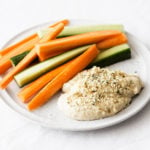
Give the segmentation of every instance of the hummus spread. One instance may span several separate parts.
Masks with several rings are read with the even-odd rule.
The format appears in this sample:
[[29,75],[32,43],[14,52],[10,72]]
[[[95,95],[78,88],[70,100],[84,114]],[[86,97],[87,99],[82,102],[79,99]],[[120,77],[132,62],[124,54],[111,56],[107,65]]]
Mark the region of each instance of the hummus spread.
[[92,69],[86,70],[81,72],[68,82],[63,85],[63,89],[62,89],[64,93],[59,97],[58,104],[59,108],[68,116],[74,119],[79,120],[93,120],[111,116],[117,113],[129,105],[133,96],[134,96],[140,92],[142,88],[142,83],[139,77],[135,75],[128,75],[128,74],[121,71],[117,71],[106,69],[105,68],[101,69],[98,67],[93,67]]

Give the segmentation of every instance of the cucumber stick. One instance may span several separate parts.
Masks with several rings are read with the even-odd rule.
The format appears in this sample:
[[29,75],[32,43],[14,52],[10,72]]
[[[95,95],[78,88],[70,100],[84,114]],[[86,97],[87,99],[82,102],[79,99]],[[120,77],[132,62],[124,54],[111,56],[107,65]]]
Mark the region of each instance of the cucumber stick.
[[14,78],[16,82],[19,86],[20,87],[22,87],[27,84],[38,78],[40,76],[47,72],[64,63],[70,60],[84,52],[90,45],[86,45],[88,46],[85,46],[78,48],[72,50],[64,53],[60,55],[54,57],[39,63],[35,65],[28,68],[14,76]]
[[[123,32],[124,32],[124,28],[123,25],[119,24],[111,24],[113,25],[109,24],[111,25],[107,24],[109,25],[93,25],[79,26],[75,26],[65,27],[64,30],[60,33],[58,37],[62,37],[74,35],[85,33],[90,32],[105,30],[117,30]],[[47,31],[51,30],[48,28],[44,28],[46,29],[43,29],[37,32],[37,33],[40,38],[44,36],[47,32]]]
[[63,31],[59,34],[59,37],[74,35],[84,33],[97,31],[106,30],[118,30],[122,32],[123,30],[123,25],[117,24],[119,25],[115,24],[113,25],[97,25],[81,26],[77,26],[65,27]]
[[30,51],[26,51],[22,53],[11,58],[10,59],[11,62],[14,67],[27,55]]
[[126,59],[131,58],[131,52],[130,48],[128,44],[122,44],[117,46],[116,46],[106,50],[100,53],[95,59],[89,66],[88,68],[94,66],[94,65],[97,66],[103,67],[113,64],[117,62],[122,61]]

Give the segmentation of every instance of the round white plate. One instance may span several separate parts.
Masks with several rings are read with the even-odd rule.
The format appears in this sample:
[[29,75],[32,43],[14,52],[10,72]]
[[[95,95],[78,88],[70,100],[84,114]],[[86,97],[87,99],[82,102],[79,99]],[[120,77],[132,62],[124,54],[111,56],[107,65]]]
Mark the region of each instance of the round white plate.
[[[129,43],[132,49],[132,58],[128,60],[109,66],[109,68],[114,69],[119,69],[125,71],[125,72],[139,75],[142,80],[144,84],[144,88],[140,94],[134,98],[132,102],[128,107],[112,117],[110,117],[103,119],[92,121],[78,121],[72,120],[68,118],[58,110],[57,105],[57,100],[61,92],[57,94],[46,104],[42,107],[32,112],[30,112],[26,109],[26,105],[24,104],[17,98],[16,94],[18,93],[19,89],[14,81],[12,82],[6,90],[0,91],[0,95],[6,104],[18,113],[34,122],[46,127],[58,129],[69,130],[74,131],[87,130],[91,130],[98,129],[114,125],[123,121],[134,115],[142,109],[149,101],[150,95],[149,90],[150,92],[150,79],[149,81],[150,72],[149,68],[150,64],[150,54],[147,48],[137,39],[129,33],[127,33],[128,39],[129,39]],[[8,46],[8,45],[13,43],[33,32],[38,30],[43,27],[47,26],[52,23],[51,22],[43,24],[28,29],[17,35],[7,42],[4,47]],[[70,25],[85,24],[93,24],[100,23],[102,22],[96,21],[92,22],[90,21],[72,20]]]

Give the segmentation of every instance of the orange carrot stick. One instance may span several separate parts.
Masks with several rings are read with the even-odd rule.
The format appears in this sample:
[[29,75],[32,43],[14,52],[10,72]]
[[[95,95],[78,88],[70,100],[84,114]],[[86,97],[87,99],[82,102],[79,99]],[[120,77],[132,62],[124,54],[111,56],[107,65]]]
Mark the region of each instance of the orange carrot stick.
[[51,28],[52,29],[47,32],[49,33],[45,33],[47,34],[38,42],[40,43],[44,43],[56,38],[59,33],[64,29],[65,24],[61,23],[58,24]]
[[100,41],[114,36],[117,35],[121,34],[122,33],[118,31],[108,30],[106,31],[98,31],[86,33],[72,36],[58,39],[54,40],[53,41],[41,44],[38,45],[37,52],[39,59],[42,61],[51,57],[56,55],[54,54],[57,52],[63,52],[79,46],[90,44],[96,43]]
[[[35,49],[36,51],[36,47],[32,49],[29,53],[29,54],[24,57],[25,58],[21,60],[18,65],[14,68],[5,76],[4,77],[0,83],[0,88],[4,89],[5,88],[6,88],[9,83],[13,80],[14,75],[15,75],[19,72],[21,71],[29,65],[37,56]],[[65,24],[61,23],[57,25],[55,25],[57,26],[52,29],[54,30],[50,30],[49,33],[48,33],[39,41],[44,42],[54,39],[55,38],[56,38],[57,35],[63,30],[64,26],[64,25]]]
[[103,49],[107,49],[120,44],[127,43],[127,38],[125,34],[121,33],[120,35],[115,36],[108,39],[106,39],[98,43],[97,44],[97,48],[103,50]]
[[69,66],[67,66],[65,70],[59,74],[50,82],[28,103],[28,109],[31,110],[35,109],[39,107],[48,101],[48,99],[52,97],[56,92],[62,88],[63,84],[69,80],[74,76],[81,71],[97,56],[99,52],[95,45],[93,45],[86,51],[74,60],[73,61]]
[[30,84],[24,88],[18,93],[18,97],[25,103],[29,102],[30,98],[33,96],[40,90],[48,83],[53,79],[67,67],[72,61],[69,61],[69,62],[47,73],[42,76],[34,81]]
[[[32,39],[37,37],[37,34],[32,34],[34,35],[31,35],[20,41],[8,47],[3,49],[3,50],[0,51],[0,55],[3,56],[17,47],[31,40]],[[34,46],[34,45],[33,44],[33,46]]]

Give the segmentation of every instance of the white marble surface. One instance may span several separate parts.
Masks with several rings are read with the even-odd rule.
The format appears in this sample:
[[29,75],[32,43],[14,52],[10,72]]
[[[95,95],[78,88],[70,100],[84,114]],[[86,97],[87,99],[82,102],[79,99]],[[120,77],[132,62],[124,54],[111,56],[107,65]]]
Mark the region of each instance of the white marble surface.
[[[49,149],[56,150],[82,150],[84,149],[89,150],[93,149],[97,150],[101,149],[106,150],[142,150],[140,149],[148,150],[150,145],[149,141],[150,137],[150,103],[138,114],[130,119],[116,126],[95,131],[83,132],[72,132],[51,130],[37,125],[30,122],[14,112],[0,99],[0,119],[1,117],[0,126],[0,150],[45,150]],[[0,0],[0,20],[1,18],[0,27],[0,47],[10,38],[14,36],[17,33],[27,28],[43,22],[46,22],[50,20],[56,20],[64,18],[79,19],[90,19],[103,21],[111,23],[119,22],[125,24],[127,30],[136,36],[150,48],[150,16],[149,18],[150,10],[149,8],[150,2],[149,0],[101,0]]]

